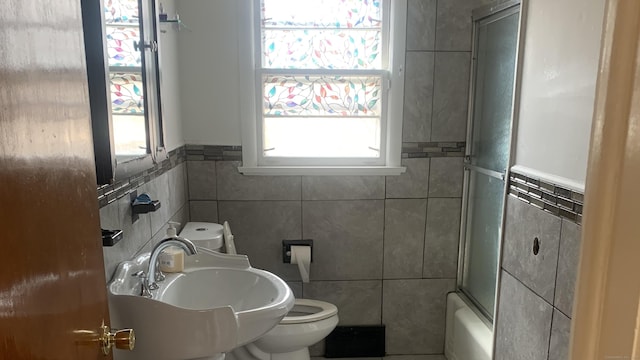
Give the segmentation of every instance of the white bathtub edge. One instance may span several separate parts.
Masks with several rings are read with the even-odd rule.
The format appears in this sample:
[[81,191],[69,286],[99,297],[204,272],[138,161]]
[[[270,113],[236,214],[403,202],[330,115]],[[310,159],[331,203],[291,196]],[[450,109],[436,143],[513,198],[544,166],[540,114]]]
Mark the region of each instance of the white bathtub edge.
[[450,293],[447,297],[445,348],[445,355],[448,360],[491,360],[493,334],[491,329],[482,321],[456,293]]

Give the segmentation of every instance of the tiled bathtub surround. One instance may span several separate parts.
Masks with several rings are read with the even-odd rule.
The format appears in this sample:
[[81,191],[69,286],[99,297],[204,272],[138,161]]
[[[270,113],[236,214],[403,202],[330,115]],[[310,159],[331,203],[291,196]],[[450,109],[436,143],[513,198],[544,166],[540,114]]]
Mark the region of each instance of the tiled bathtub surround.
[[[567,360],[574,291],[580,247],[581,226],[569,219],[553,213],[518,195],[508,195],[507,203],[499,301],[496,322],[496,339],[495,360]],[[533,254],[533,241],[537,238],[540,245],[538,255]],[[572,196],[576,198],[582,199],[581,193]],[[526,184],[534,184],[530,179]]]
[[[289,282],[296,296],[328,301],[337,305],[340,312],[340,325],[370,325],[385,324],[387,328],[387,352],[392,355],[442,354],[445,319],[445,294],[454,289],[463,173],[462,158],[439,157],[403,159],[407,172],[399,176],[272,176],[244,176],[237,172],[239,161],[187,161],[191,221],[229,221],[234,232],[237,251],[248,255],[253,266],[273,272]],[[311,283],[302,284],[296,265],[282,264],[281,245],[282,239],[314,239],[314,253],[310,271]],[[313,355],[323,355],[323,344],[311,348]]]

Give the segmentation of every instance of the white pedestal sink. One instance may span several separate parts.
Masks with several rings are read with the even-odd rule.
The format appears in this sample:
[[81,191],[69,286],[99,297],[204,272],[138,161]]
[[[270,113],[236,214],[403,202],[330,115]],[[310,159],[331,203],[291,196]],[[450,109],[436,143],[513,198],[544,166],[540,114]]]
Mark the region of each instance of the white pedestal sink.
[[166,274],[166,279],[159,283],[159,289],[152,291],[153,299],[141,296],[142,279],[135,274],[140,271],[147,271],[150,254],[144,254],[134,260],[120,263],[108,288],[111,328],[134,328],[136,335],[136,346],[133,352],[117,351],[114,358],[118,360],[132,359],[139,360],[181,360],[213,357],[255,340],[277,325],[293,306],[294,297],[286,283],[278,277],[268,272],[251,267],[246,256],[221,254],[198,248],[200,254],[185,257],[185,272]]

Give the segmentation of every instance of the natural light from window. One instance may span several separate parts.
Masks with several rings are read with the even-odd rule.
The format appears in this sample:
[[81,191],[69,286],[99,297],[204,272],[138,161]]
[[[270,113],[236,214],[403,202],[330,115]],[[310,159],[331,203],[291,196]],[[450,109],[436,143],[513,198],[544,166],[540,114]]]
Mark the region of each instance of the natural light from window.
[[261,0],[261,68],[258,72],[262,95],[261,128],[263,159],[275,161],[286,159],[280,164],[287,164],[287,158],[337,158],[368,159],[384,163],[381,145],[385,135],[385,116],[388,75],[388,45],[384,40],[388,25],[384,23],[382,1],[356,0]]
[[114,150],[116,156],[122,156],[126,157],[143,155],[147,153],[146,121],[145,117],[142,69],[142,56],[140,51],[134,44],[140,42],[140,29],[138,0],[107,0],[104,8],[106,40],[108,55],[111,109],[113,126]]

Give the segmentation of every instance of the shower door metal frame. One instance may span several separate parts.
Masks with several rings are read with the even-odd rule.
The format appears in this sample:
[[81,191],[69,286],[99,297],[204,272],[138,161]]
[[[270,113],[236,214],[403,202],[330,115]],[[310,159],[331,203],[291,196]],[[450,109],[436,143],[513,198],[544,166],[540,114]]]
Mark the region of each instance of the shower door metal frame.
[[[522,43],[524,39],[524,28],[526,17],[526,8],[527,0],[510,0],[505,2],[492,4],[473,10],[472,15],[473,26],[472,45],[472,64],[469,88],[466,147],[465,152],[463,190],[462,200],[456,290],[463,300],[469,304],[471,309],[483,320],[488,327],[492,328],[497,309],[500,278],[500,270],[502,259],[502,247],[505,219],[506,200],[508,193],[508,175],[515,154],[514,147],[517,130],[517,123],[516,119],[519,108],[520,85],[522,69],[521,59],[523,55]],[[502,19],[515,13],[519,13],[519,22],[516,46],[514,82],[512,97],[512,107],[510,125],[509,154],[507,162],[507,168],[502,172],[495,171],[477,167],[470,163],[471,155],[471,146],[473,138],[473,126],[477,64],[477,58],[478,26],[481,21],[503,12],[502,16],[496,17],[495,21]],[[480,306],[476,300],[463,289],[464,271],[468,256],[468,244],[466,240],[467,224],[467,211],[469,204],[469,187],[471,170],[496,178],[504,180],[503,201],[497,254],[495,297],[494,307],[492,316]]]

